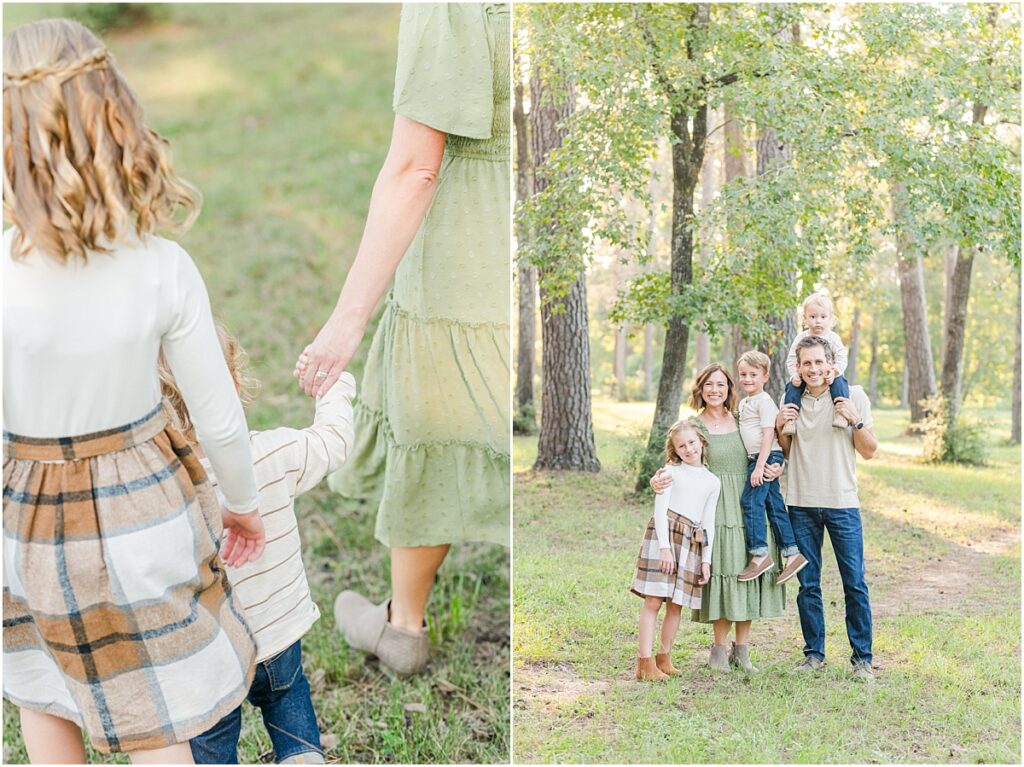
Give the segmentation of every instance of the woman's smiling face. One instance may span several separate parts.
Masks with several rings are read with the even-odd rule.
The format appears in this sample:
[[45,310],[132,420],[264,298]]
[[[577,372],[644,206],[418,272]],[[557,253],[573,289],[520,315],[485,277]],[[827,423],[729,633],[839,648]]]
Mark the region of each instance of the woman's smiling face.
[[707,405],[712,407],[721,406],[725,401],[729,392],[728,380],[723,372],[716,370],[710,374],[704,382],[701,388],[701,396]]

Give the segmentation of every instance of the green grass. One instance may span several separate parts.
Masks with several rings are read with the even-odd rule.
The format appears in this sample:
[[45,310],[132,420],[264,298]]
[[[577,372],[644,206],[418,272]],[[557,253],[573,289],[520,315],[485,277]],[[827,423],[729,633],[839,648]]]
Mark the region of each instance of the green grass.
[[[200,266],[214,307],[250,353],[253,374],[262,381],[262,393],[248,414],[251,428],[309,424],[313,407],[290,377],[294,361],[332,309],[359,242],[373,183],[387,150],[393,116],[390,107],[399,15],[398,5],[208,5],[169,5],[167,17],[152,25],[108,36],[107,41],[125,75],[140,97],[151,124],[172,143],[176,169],[204,192],[203,214],[182,242]],[[509,567],[507,550],[488,546],[456,546],[441,571],[428,608],[433,648],[428,672],[410,681],[391,681],[372,660],[348,648],[335,631],[330,606],[339,590],[350,587],[381,599],[388,592],[389,552],[372,538],[375,508],[343,501],[322,486],[300,498],[297,505],[311,587],[324,616],[305,638],[305,664],[323,734],[338,737],[326,756],[333,762],[503,762],[509,758]],[[258,716],[247,706],[240,756],[254,763],[271,748]],[[63,14],[64,5],[6,5],[3,9],[5,31],[28,20]],[[14,708],[4,703],[4,762],[26,761]],[[373,326],[350,369],[359,380]],[[404,709],[411,702],[425,705],[425,713]]]
[[776,763],[983,762],[1020,763],[1020,448],[1004,445],[1009,414],[988,411],[992,449],[989,466],[970,468],[920,463],[920,439],[906,436],[907,411],[876,409],[874,426],[881,442],[878,458],[858,465],[874,622],[875,684],[867,687],[850,681],[841,584],[828,542],[824,554],[823,588],[826,604],[828,667],[811,679],[791,672],[803,644],[795,605],[796,585],[788,586],[785,616],[753,624],[752,654],[760,674],[715,676],[705,667],[711,629],[684,620],[673,654],[684,675],[657,685],[632,681],[639,600],[627,592],[639,542],[652,510],[651,501],[631,495],[633,477],[623,464],[652,415],[652,403],[594,403],[595,431],[603,471],[596,475],[531,471],[537,439],[515,438],[514,723],[516,762],[633,763]]

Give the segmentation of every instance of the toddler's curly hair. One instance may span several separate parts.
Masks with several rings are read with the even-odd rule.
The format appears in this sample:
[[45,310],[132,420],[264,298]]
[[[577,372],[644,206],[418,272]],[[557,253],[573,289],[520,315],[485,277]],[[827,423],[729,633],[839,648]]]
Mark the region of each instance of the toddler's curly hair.
[[142,108],[102,42],[81,24],[65,19],[49,19],[22,25],[5,36],[3,58],[3,215],[17,229],[12,256],[22,259],[32,247],[63,264],[74,257],[86,261],[88,251],[102,252],[132,229],[140,237],[160,228],[183,232],[195,221],[202,203],[197,189],[174,174],[168,142],[144,124]]

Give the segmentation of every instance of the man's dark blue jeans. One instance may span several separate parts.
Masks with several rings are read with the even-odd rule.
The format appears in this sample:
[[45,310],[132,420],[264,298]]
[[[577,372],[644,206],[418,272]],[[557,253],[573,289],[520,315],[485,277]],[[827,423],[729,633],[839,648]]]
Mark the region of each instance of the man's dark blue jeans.
[[[302,667],[301,641],[297,641],[282,653],[257,664],[254,679],[247,698],[251,704],[259,708],[274,748],[275,759],[278,763],[304,753],[323,755],[320,746],[320,733],[310,697],[310,688]],[[206,732],[190,740],[191,751],[196,764],[238,764],[237,748],[242,724],[241,705]]]
[[847,633],[852,650],[851,663],[872,662],[872,620],[863,553],[863,535],[859,508],[818,508],[790,506],[790,518],[801,554],[807,559],[808,563],[798,574],[800,585],[797,601],[802,632],[805,640],[804,653],[825,660],[825,622],[820,581],[822,562],[823,533],[827,529],[836,558],[844,589]]
[[[781,493],[778,479],[770,482],[763,482],[759,487],[751,487],[750,478],[757,461],[757,455],[748,458],[747,481],[741,495],[741,502],[747,551],[753,556],[763,556],[769,553],[768,549],[766,516],[771,525],[782,556],[787,557],[797,553],[798,548],[796,544],[787,508]],[[770,451],[766,464],[777,465],[782,464],[784,459],[781,451]]]
[[[801,399],[806,386],[803,382],[798,386],[793,386],[792,381],[787,381],[785,391],[783,404],[793,404],[799,409],[801,405]],[[849,398],[850,394],[849,385],[844,375],[838,375],[829,387],[830,395],[833,401],[838,397]]]

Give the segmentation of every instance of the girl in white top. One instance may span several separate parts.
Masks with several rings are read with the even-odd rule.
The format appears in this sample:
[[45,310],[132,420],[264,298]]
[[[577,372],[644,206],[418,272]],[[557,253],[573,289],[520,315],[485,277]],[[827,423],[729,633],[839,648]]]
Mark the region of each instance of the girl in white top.
[[[672,664],[669,653],[678,630],[682,607],[697,609],[701,606],[701,588],[710,578],[716,509],[721,483],[706,467],[705,452],[708,443],[700,432],[690,421],[679,421],[670,428],[666,440],[666,470],[673,478],[671,490],[656,496],[654,514],[648,524],[639,555],[631,591],[644,599],[639,622],[639,650],[636,679],[659,680],[680,673]],[[652,659],[651,654],[656,618],[663,602],[667,602],[666,613],[662,624],[660,652]]]
[[[198,216],[200,194],[173,173],[167,142],[145,125],[140,106],[100,40],[78,23],[57,19],[23,25],[4,38],[4,219],[13,225],[3,236],[4,594],[4,695],[20,707],[23,738],[32,762],[64,763],[85,761],[80,727],[99,751],[141,753],[147,761],[191,762],[188,738],[208,728],[243,699],[253,670],[254,641],[231,595],[217,551],[222,528],[229,531],[220,554],[230,566],[256,560],[265,545],[244,415],[219,349],[203,280],[188,254],[175,243],[152,235],[155,228],[184,228]],[[196,421],[196,431],[221,482],[226,508],[221,509],[196,457],[162,415],[156,361],[163,348]],[[177,211],[186,213],[183,227],[173,225]]]

